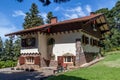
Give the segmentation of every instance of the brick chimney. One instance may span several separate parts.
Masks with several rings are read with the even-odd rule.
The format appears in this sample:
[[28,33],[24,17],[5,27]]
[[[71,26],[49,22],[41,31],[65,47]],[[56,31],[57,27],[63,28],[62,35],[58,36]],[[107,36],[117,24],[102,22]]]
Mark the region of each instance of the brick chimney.
[[95,15],[95,12],[90,12],[90,15]]
[[57,23],[57,17],[53,17],[50,19],[50,23],[52,23],[50,24]]

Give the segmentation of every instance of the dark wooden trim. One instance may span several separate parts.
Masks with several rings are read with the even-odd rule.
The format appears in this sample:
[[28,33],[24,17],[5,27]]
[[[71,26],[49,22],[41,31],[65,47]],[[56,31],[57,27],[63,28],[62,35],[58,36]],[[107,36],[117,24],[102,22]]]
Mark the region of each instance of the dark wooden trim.
[[111,30],[105,30],[100,32],[103,34],[107,32]]

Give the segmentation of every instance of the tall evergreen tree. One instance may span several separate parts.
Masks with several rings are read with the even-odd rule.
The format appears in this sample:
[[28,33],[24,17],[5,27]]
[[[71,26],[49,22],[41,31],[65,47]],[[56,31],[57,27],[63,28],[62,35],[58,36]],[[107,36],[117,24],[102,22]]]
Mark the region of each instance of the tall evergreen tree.
[[23,25],[24,29],[26,29],[34,27],[39,26],[44,24],[43,19],[39,14],[40,12],[39,13],[38,8],[36,4],[34,2],[31,6],[30,10],[31,11],[26,13],[26,17],[25,17]]
[[13,37],[9,37],[11,38],[5,40],[4,47],[4,53],[3,60],[12,60],[14,55],[13,50]]
[[52,12],[48,12],[46,22],[47,23],[49,24],[50,22],[50,20],[53,16]]
[[13,60],[17,60],[20,54],[21,45],[20,42],[20,38],[17,38],[17,41],[16,39],[13,45],[14,48],[13,49],[14,54],[13,59]]
[[3,42],[1,38],[0,36],[0,61],[3,54]]
[[0,52],[4,51],[3,50],[3,42],[0,36]]
[[120,33],[120,1],[118,1],[112,9],[108,10],[108,8],[103,8],[96,11],[96,13],[104,13],[107,19],[109,26],[110,26],[111,36],[105,35],[105,40],[103,42],[105,46],[105,50],[109,51],[112,50],[117,50],[120,46],[119,47],[120,43],[120,35],[119,37]]

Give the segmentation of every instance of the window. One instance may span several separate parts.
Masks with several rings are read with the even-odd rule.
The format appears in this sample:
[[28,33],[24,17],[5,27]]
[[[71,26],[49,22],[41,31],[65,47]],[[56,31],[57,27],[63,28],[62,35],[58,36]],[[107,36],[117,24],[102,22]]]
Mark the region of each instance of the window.
[[90,40],[90,44],[93,46],[98,46],[99,41],[96,40],[91,38]]
[[90,45],[94,46],[93,45],[93,39],[91,37],[90,41]]
[[34,47],[35,45],[35,38],[25,38],[27,39],[22,39],[21,42],[21,46],[24,47]]
[[34,64],[34,57],[27,57],[26,60],[26,64]]
[[89,38],[84,35],[82,37],[82,43],[87,44],[89,44]]
[[72,62],[72,56],[65,56],[64,58],[64,62]]

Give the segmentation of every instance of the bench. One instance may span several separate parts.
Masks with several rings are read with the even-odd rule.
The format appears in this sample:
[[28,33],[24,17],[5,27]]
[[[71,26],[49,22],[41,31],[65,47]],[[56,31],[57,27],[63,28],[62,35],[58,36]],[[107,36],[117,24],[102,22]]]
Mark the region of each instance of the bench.
[[54,74],[58,73],[63,72],[66,70],[67,70],[67,66],[59,66],[54,70],[53,71]]

